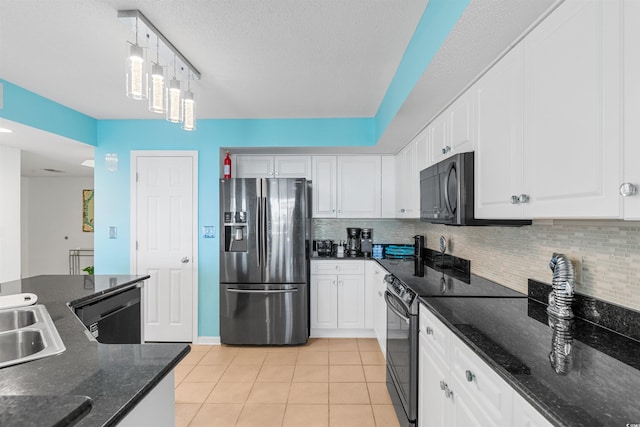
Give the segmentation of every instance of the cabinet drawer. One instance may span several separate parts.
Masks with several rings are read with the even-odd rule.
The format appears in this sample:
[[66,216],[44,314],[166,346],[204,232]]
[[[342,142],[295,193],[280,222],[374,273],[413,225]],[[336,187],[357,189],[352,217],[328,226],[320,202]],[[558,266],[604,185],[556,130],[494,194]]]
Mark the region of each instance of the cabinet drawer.
[[365,267],[364,260],[352,260],[346,261],[326,260],[328,261],[313,260],[311,263],[311,274],[365,274]]
[[451,334],[450,340],[451,350],[451,362],[450,367],[452,376],[459,387],[464,389],[478,405],[493,425],[510,426],[512,412],[513,392],[509,385],[488,365],[455,335]]
[[437,355],[443,362],[448,364],[449,359],[450,331],[441,321],[436,318],[434,314],[430,312],[426,305],[420,304],[419,311],[419,329],[421,334],[424,338],[424,344],[429,346],[432,354]]

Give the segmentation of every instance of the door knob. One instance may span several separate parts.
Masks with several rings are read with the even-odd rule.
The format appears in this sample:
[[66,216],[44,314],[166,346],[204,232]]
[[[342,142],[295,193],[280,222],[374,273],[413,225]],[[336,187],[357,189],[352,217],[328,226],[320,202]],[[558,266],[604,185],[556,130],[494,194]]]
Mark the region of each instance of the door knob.
[[185,256],[185,258],[184,256],[181,260],[181,262],[185,264],[188,263],[189,263],[190,259],[189,258]]

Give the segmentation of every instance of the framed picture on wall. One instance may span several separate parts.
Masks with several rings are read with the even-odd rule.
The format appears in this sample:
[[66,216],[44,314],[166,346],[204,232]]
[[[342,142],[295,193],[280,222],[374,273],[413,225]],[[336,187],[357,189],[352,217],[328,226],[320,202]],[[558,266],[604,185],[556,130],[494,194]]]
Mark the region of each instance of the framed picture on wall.
[[94,232],[94,189],[83,189],[82,220],[82,232]]

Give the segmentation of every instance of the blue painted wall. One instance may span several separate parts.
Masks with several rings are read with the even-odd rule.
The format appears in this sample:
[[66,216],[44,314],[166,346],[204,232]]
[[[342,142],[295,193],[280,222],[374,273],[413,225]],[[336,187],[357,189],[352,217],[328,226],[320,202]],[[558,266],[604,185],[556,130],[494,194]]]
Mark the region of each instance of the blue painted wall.
[[[374,140],[374,124],[372,118],[360,119],[239,120],[198,120],[196,132],[185,132],[177,125],[160,120],[99,121],[98,126],[98,146],[95,154],[95,187],[97,196],[95,200],[95,256],[96,274],[128,273],[130,269],[130,154],[132,150],[198,150],[198,228],[199,332],[200,336],[219,336],[218,303],[219,275],[218,239],[203,239],[201,234],[202,226],[213,225],[219,229],[219,209],[220,147],[272,146],[288,147],[301,146],[359,146],[371,144]],[[118,170],[114,172],[107,171],[105,157],[106,153],[119,155]],[[117,226],[117,239],[109,239],[109,226]]]
[[92,145],[97,145],[96,133],[97,121],[91,117],[47,99],[4,80],[0,79],[3,89],[4,104],[0,111],[0,117],[49,132]]
[[[0,79],[4,85],[4,108],[0,110],[1,117],[96,146],[95,161],[95,258],[96,274],[128,273],[130,269],[130,154],[132,150],[197,150],[199,158],[198,171],[199,204],[198,209],[198,231],[205,225],[219,226],[218,180],[220,176],[220,147],[364,146],[374,145],[392,120],[449,32],[468,4],[470,0],[430,0],[376,115],[372,118],[330,119],[209,120],[198,120],[196,132],[185,132],[177,125],[161,120],[96,120]],[[219,239],[203,239],[200,232],[198,237],[199,259],[199,336],[219,336],[218,307]],[[105,158],[106,153],[118,154],[119,166],[117,172],[106,171]],[[117,239],[108,239],[108,226],[118,227]]]

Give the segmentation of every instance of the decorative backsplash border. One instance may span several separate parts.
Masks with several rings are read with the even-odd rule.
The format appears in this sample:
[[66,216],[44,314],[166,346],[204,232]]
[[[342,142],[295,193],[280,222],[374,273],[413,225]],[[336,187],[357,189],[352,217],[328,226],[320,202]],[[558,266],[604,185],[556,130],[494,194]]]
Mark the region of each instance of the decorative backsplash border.
[[[592,297],[576,293],[572,307],[575,316],[635,340],[640,341],[640,312],[609,303]],[[552,289],[551,285],[531,279],[528,279],[528,296],[531,298],[544,304],[548,304],[548,296]]]

